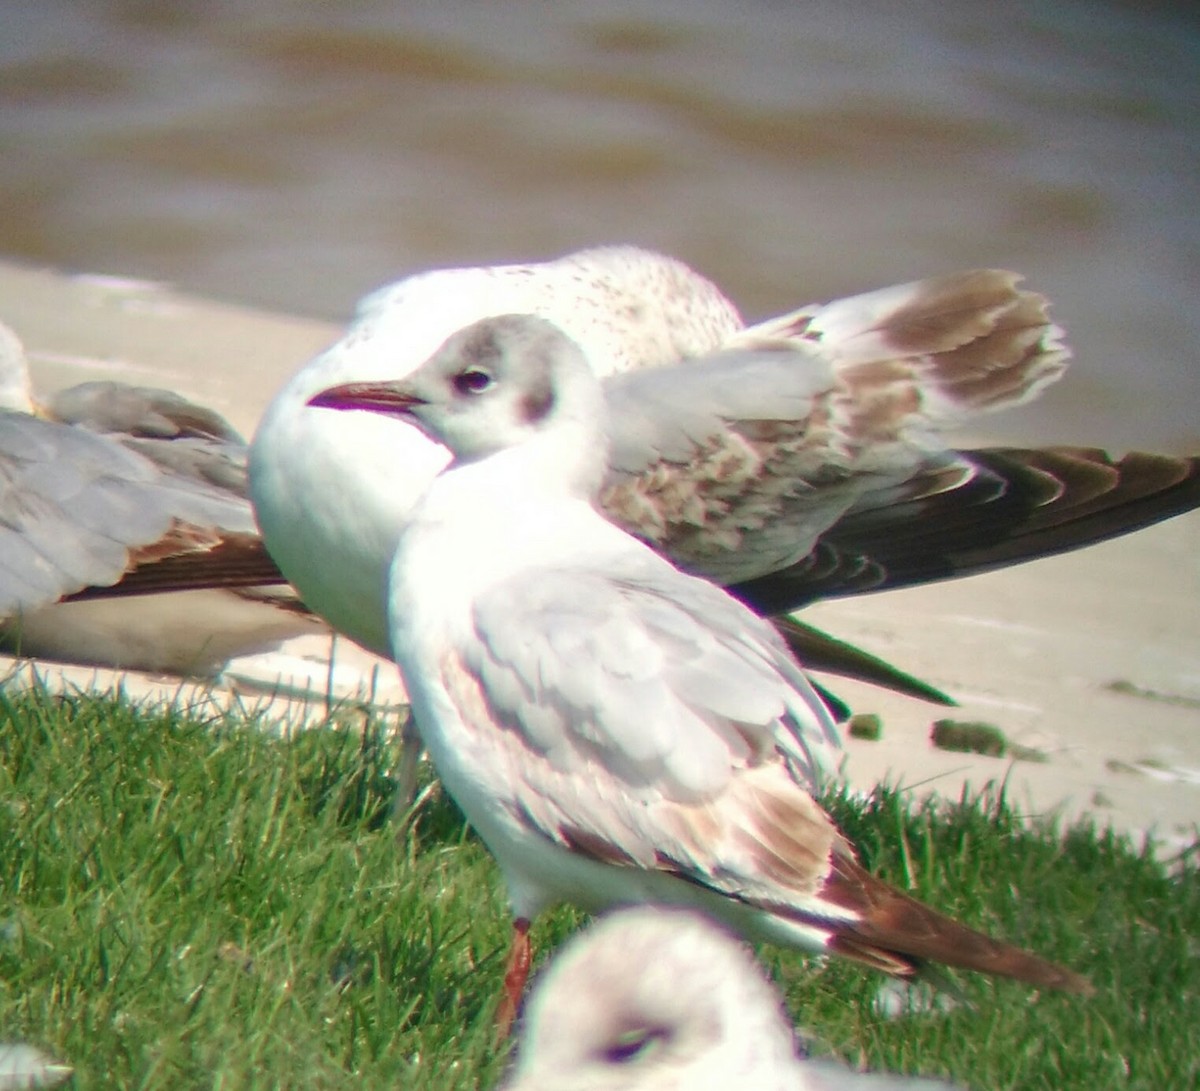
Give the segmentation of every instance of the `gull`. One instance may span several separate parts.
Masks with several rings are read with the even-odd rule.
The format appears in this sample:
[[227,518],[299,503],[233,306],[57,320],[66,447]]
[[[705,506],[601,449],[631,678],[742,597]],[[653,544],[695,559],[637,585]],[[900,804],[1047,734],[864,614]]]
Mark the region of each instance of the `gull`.
[[21,654],[89,664],[195,674],[216,671],[231,657],[269,649],[288,637],[326,630],[270,572],[247,495],[244,440],[217,414],[170,391],[98,382],[81,384],[35,403],[25,353],[15,334],[0,323],[0,641]]
[[[980,270],[919,281],[796,311],[747,328],[732,303],[708,280],[673,258],[632,246],[589,249],[541,264],[436,270],[413,276],[367,297],[345,336],[299,371],[269,405],[251,446],[250,488],[266,547],[307,604],[339,630],[380,655],[389,655],[384,586],[396,542],[416,502],[450,457],[444,448],[402,417],[328,414],[310,406],[310,398],[333,385],[399,378],[416,370],[450,335],[484,317],[526,312],[550,320],[578,343],[605,387],[613,444],[600,502],[613,520],[690,572],[721,581],[760,612],[782,615],[818,598],[896,587],[980,571],[1102,540],[1200,505],[1200,461],[1137,453],[1116,460],[1099,450],[1069,448],[953,450],[937,434],[984,413],[1022,404],[1063,374],[1068,353],[1040,295],[1019,288],[1014,273]],[[810,667],[838,670],[946,702],[935,689],[820,633],[783,622],[785,634]]]
[[594,504],[607,469],[603,390],[578,345],[545,319],[516,315],[483,320],[454,335],[406,380],[340,385],[314,395],[310,404],[357,421],[373,413],[403,417],[446,446],[453,456],[409,515],[391,566],[388,601],[391,642],[422,737],[443,783],[496,858],[506,879],[515,925],[501,1024],[515,1011],[529,966],[529,922],[549,904],[567,900],[592,911],[628,901],[700,906],[743,934],[814,951],[842,954],[897,975],[910,975],[926,958],[1065,989],[1087,990],[1079,976],[959,925],[872,877],[815,799],[841,757],[837,730],[818,694],[771,624],[712,582],[681,572],[652,548],[609,521]]
[[858,1073],[834,1061],[798,1058],[793,1028],[786,1018],[782,999],[745,946],[703,916],[687,911],[640,907],[615,911],[568,941],[538,978],[530,992],[519,1034],[516,1065],[499,1091],[865,1091],[950,1091],[944,1081],[886,1074]]
[[29,1091],[33,1089],[54,1087],[68,1079],[73,1073],[73,1066],[53,1061],[39,1049],[25,1043],[0,1042],[0,1091]]

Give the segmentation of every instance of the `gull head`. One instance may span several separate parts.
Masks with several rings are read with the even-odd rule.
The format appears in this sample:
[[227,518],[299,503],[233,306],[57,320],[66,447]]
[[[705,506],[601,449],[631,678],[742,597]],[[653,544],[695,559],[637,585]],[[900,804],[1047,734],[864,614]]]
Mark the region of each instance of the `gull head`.
[[794,1036],[774,988],[762,974],[746,946],[693,912],[642,907],[613,913],[569,942],[550,964],[530,996],[513,1076],[503,1091],[649,1091],[753,1088],[770,1091],[803,1086],[797,1079]]
[[516,314],[483,319],[454,334],[416,371],[402,380],[353,382],[326,389],[309,399],[309,406],[343,410],[363,410],[409,419],[431,438],[447,446],[459,463],[472,461],[528,443],[536,437],[569,428],[600,431],[603,408],[601,389],[580,347],[554,324],[532,315]]

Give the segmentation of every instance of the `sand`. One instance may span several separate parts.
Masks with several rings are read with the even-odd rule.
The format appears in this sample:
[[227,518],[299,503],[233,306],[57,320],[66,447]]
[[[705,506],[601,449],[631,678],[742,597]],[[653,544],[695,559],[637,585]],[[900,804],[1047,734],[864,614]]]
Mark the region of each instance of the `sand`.
[[[951,798],[1004,781],[1010,798],[1028,815],[1088,816],[1139,837],[1152,830],[1167,853],[1194,842],[1200,829],[1200,514],[1194,513],[1117,541],[970,579],[822,604],[806,612],[806,619],[923,677],[957,698],[961,706],[948,711],[864,685],[826,680],[856,711],[880,713],[883,729],[879,742],[847,738],[847,776],[864,791],[880,780]],[[339,333],[332,325],[188,297],[158,285],[103,277],[69,276],[0,263],[0,317],[19,334],[29,353],[35,389],[43,393],[92,378],[167,386],[221,411],[247,435],[281,381]],[[36,672],[51,684],[106,689],[120,684],[132,695],[166,696],[195,705],[263,706],[293,722],[323,714],[323,699],[297,703],[260,695],[281,660],[238,664],[215,683],[198,686],[165,676],[127,675],[48,663],[27,664],[6,685]],[[931,722],[946,717],[996,724],[1013,743],[1039,753],[1041,761],[950,753],[930,745]],[[394,705],[402,696],[393,669],[340,640],[336,649],[337,692],[350,695],[372,686],[376,702]],[[310,637],[289,646],[284,669],[299,687],[323,688],[330,642]]]

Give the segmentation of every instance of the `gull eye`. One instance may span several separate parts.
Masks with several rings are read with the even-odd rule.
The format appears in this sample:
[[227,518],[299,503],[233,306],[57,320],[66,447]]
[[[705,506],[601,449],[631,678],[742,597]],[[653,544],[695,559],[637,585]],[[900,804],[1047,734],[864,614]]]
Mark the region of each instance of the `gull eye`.
[[473,366],[458,373],[452,378],[452,384],[456,392],[463,395],[480,394],[493,385],[494,379],[490,372]]
[[613,1065],[624,1065],[643,1059],[646,1055],[655,1051],[667,1037],[666,1031],[658,1028],[638,1028],[621,1034],[603,1048],[602,1057],[605,1063]]

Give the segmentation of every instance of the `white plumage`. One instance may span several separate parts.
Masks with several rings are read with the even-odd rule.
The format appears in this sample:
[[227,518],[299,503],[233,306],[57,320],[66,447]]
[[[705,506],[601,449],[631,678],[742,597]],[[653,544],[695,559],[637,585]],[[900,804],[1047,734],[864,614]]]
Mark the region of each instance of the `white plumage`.
[[367,647],[386,654],[388,639],[383,607],[386,569],[412,507],[448,458],[444,448],[398,417],[350,418],[314,411],[308,400],[324,389],[349,383],[399,379],[414,372],[450,335],[482,318],[518,312],[546,318],[573,338],[596,375],[610,380],[613,465],[606,473],[603,499],[611,517],[691,570],[728,583],[763,576],[806,557],[821,533],[870,493],[921,478],[887,499],[916,499],[935,466],[937,494],[965,484],[981,471],[929,442],[930,432],[982,411],[1021,403],[1062,374],[1068,356],[1039,296],[1017,289],[1014,274],[983,270],[896,287],[805,309],[746,328],[736,310],[711,282],[675,259],[631,247],[607,247],[540,264],[442,270],[417,275],[367,297],[346,336],[296,374],[271,404],[254,439],[250,464],[251,489],[264,539],[276,562],[310,607]]
[[950,1091],[943,1081],[878,1073],[857,1073],[833,1061],[800,1059],[778,994],[745,946],[697,914],[644,907],[617,911],[572,938],[554,957],[531,990],[518,1041],[517,1062],[501,1091]]
[[560,899],[594,909],[647,900],[702,907],[746,934],[818,951],[839,951],[900,973],[927,956],[1070,988],[1084,987],[1075,976],[960,927],[869,877],[813,796],[837,761],[837,735],[825,707],[773,628],[723,590],[682,572],[604,518],[592,502],[607,465],[601,388],[578,346],[542,318],[506,316],[477,323],[454,336],[406,381],[338,386],[313,397],[312,406],[400,414],[448,446],[455,456],[411,514],[392,564],[388,605],[393,653],[404,675],[418,725],[444,783],[499,860],[518,922]]

